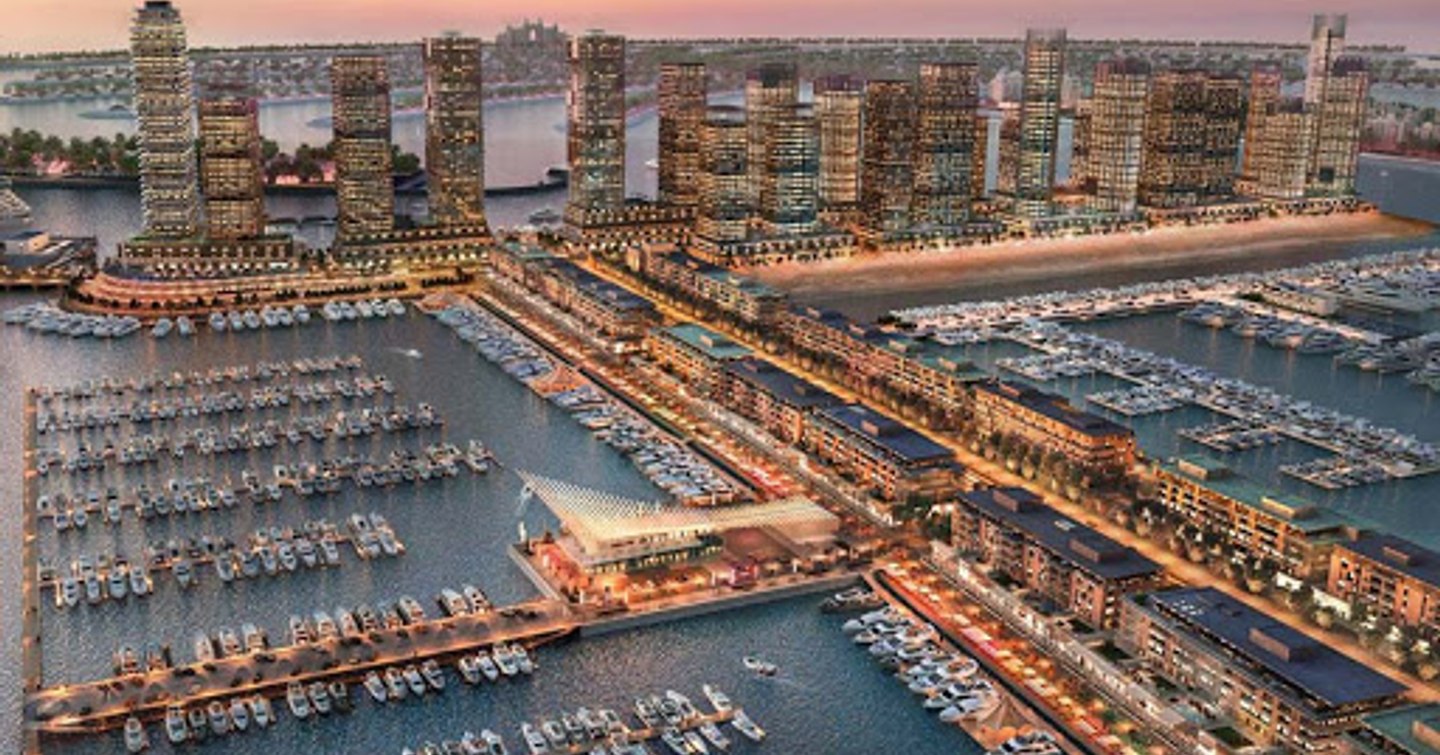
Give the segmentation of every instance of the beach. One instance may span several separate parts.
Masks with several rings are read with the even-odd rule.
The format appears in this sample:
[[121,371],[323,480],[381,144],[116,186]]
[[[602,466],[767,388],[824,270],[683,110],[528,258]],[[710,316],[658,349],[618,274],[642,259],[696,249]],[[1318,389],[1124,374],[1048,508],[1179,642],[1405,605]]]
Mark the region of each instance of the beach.
[[1022,285],[1029,290],[1088,287],[1155,278],[1273,268],[1351,255],[1376,243],[1413,241],[1418,246],[1435,233],[1435,225],[1375,212],[1329,216],[1276,218],[1229,225],[1159,228],[1144,233],[1017,241],[939,251],[886,253],[809,263],[787,263],[744,270],[763,282],[788,292],[796,301],[837,307],[856,317],[874,317],[892,308],[979,298],[1003,298]]

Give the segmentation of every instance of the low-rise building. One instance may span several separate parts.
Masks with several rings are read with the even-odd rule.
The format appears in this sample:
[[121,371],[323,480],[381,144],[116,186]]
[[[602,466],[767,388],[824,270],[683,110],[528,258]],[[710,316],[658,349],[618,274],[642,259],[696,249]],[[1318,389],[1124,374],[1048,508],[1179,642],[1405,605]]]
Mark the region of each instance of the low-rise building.
[[806,417],[803,444],[808,451],[841,471],[881,500],[897,502],[916,497],[937,501],[953,494],[960,483],[963,471],[950,450],[896,421],[856,403],[814,410]]
[[658,287],[705,304],[724,314],[750,325],[774,322],[786,308],[788,299],[784,293],[722,267],[702,261],[669,244],[642,244],[629,247],[626,266]]
[[1189,455],[1154,463],[1151,468],[1156,482],[1156,498],[1174,517],[1204,531],[1216,533],[1235,549],[1249,556],[1270,559],[1282,571],[1298,579],[1320,578],[1330,569],[1332,549],[1345,538],[1350,524],[1343,516],[1292,495],[1266,489],[1235,473],[1222,463],[1204,455]]
[[721,384],[721,375],[726,365],[751,355],[751,351],[723,335],[693,323],[683,323],[677,325],[652,329],[646,340],[646,350],[655,362],[705,394],[709,394]]
[[1440,751],[1440,704],[1431,703],[1410,706],[1368,715],[1363,718],[1361,727],[1350,736],[1341,751],[1346,755],[1430,755]]
[[1399,625],[1418,627],[1432,634],[1440,633],[1440,554],[1398,536],[1374,532],[1356,532],[1353,539],[1336,545],[1331,554],[1326,591],[1332,595],[1367,606],[1374,614],[1384,617]]
[[1110,628],[1119,621],[1120,603],[1124,595],[1155,587],[1164,571],[1160,565],[1098,532],[1049,508],[1036,494],[1022,488],[978,489],[958,496],[952,517],[952,541],[956,548],[1016,582],[1039,593],[1095,628]]
[[973,418],[981,434],[1013,435],[1032,445],[1061,454],[1071,461],[1093,469],[1124,470],[1135,462],[1136,443],[1132,430],[1099,416],[1079,410],[1062,397],[1008,381],[991,381],[973,384]]
[[811,412],[841,404],[839,398],[804,379],[791,374],[762,359],[747,356],[725,365],[721,388],[715,398],[727,408],[755,422],[776,438],[790,444],[799,443],[804,435],[807,417]]
[[620,286],[590,273],[569,260],[534,246],[511,243],[498,247],[492,263],[497,272],[541,296],[561,310],[568,313],[611,344],[617,352],[629,352],[638,349],[650,328],[658,321],[658,315],[652,303]]
[[1348,733],[1360,728],[1363,715],[1394,706],[1402,700],[1406,687],[1296,630],[1212,588],[1185,588],[1136,595],[1124,601],[1115,643],[1179,687],[1194,690],[1235,721],[1236,728],[1255,746],[1295,752],[1336,752]]

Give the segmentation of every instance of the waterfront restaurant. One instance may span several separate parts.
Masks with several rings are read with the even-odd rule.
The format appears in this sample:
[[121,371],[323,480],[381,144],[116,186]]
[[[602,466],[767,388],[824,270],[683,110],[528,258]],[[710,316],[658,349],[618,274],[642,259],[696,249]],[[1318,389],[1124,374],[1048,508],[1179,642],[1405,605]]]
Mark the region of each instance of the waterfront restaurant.
[[[529,490],[560,520],[561,532],[551,543],[541,543],[540,557],[549,573],[567,576],[566,587],[617,592],[629,583],[625,576],[680,570],[710,562],[741,564],[765,558],[789,564],[823,556],[833,548],[840,522],[838,517],[806,498],[795,497],[761,503],[710,507],[689,507],[630,499],[521,471]],[[708,587],[720,577],[705,580]],[[725,570],[711,570],[717,576]]]
[[1022,488],[998,488],[973,491],[959,495],[952,517],[952,544],[960,551],[977,557],[985,566],[1042,595],[1094,628],[1112,628],[1119,620],[1119,604],[1125,595],[1156,586],[1163,574],[1162,566],[1096,531],[1047,507],[1038,496]]
[[1336,545],[1331,556],[1326,592],[1344,600],[1364,603],[1376,615],[1385,617],[1398,625],[1417,627],[1440,640],[1440,553],[1393,535],[1375,532],[1355,532],[1352,539]]
[[921,434],[890,418],[856,403],[815,410],[807,415],[802,444],[807,450],[835,467],[881,500],[897,502],[916,497],[936,501],[952,495],[959,486],[963,471],[952,452]]
[[1297,579],[1318,579],[1330,571],[1331,553],[1337,543],[1346,539],[1350,523],[1341,515],[1292,495],[1266,489],[1235,473],[1223,463],[1205,455],[1188,455],[1156,462],[1151,467],[1157,499],[1173,516],[1204,531],[1218,534],[1231,546],[1248,557],[1261,557],[1272,560],[1281,571]]
[[720,385],[722,372],[728,364],[750,356],[751,351],[728,338],[705,327],[692,323],[683,323],[667,327],[659,327],[651,330],[645,341],[646,351],[661,368],[678,376],[686,383],[708,395]]
[[1105,418],[1077,409],[1062,397],[1016,383],[997,380],[973,384],[973,416],[979,431],[986,436],[992,433],[1015,435],[1027,442],[1093,469],[1126,470],[1135,462],[1136,442],[1132,431]]
[[1271,617],[1257,611],[1213,588],[1182,588],[1132,596],[1123,602],[1116,643],[1177,687],[1190,690],[1234,720],[1235,728],[1254,746],[1296,752],[1334,752],[1341,746],[1346,734],[1361,728],[1361,716],[1399,704],[1407,687]]

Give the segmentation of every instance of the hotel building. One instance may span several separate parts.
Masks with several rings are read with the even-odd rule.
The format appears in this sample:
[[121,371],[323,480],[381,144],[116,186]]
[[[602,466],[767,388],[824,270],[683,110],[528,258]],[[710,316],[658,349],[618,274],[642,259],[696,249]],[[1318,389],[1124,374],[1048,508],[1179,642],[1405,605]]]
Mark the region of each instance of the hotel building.
[[1440,635],[1440,553],[1393,535],[1371,532],[1357,532],[1353,538],[1337,544],[1331,555],[1326,591],[1336,597],[1366,606],[1372,613],[1401,626],[1416,627],[1433,639]]
[[1066,42],[1066,32],[1062,29],[1031,29],[1027,31],[1024,49],[1024,73],[1020,109],[1019,135],[1014,194],[1016,214],[1024,218],[1038,218],[1050,214],[1055,177]]
[[1075,408],[1062,397],[1006,381],[976,382],[972,387],[972,415],[977,430],[983,437],[995,433],[1016,436],[1028,444],[1060,454],[1069,460],[1091,469],[1117,471],[1127,470],[1135,461],[1136,442],[1131,430],[1101,417]]
[[1275,619],[1210,588],[1184,588],[1136,595],[1124,601],[1115,643],[1180,688],[1192,690],[1233,720],[1236,728],[1254,746],[1296,752],[1334,752],[1341,746],[1346,734],[1360,728],[1362,715],[1399,704],[1407,688]]
[[707,117],[707,73],[703,62],[672,62],[661,65],[658,87],[658,194],[661,203],[693,207],[699,202],[702,155],[702,133]]
[[745,357],[728,363],[724,369],[715,399],[727,408],[753,421],[777,439],[786,444],[799,444],[806,433],[807,418],[815,411],[840,405],[840,399],[812,383],[785,371],[768,361],[755,357]]
[[1150,81],[1150,64],[1138,59],[1103,61],[1095,69],[1093,94],[1089,107],[1087,184],[1092,187],[1091,206],[1099,212],[1131,214],[1138,210],[1138,192],[1145,147],[1145,128]]
[[1313,115],[1312,127],[1315,133],[1314,147],[1311,158],[1309,182],[1309,193],[1332,196],[1354,195],[1356,168],[1360,145],[1360,137],[1368,104],[1369,73],[1364,60],[1346,55],[1335,60],[1325,80],[1323,99]]
[[1298,579],[1318,580],[1329,572],[1333,548],[1344,539],[1352,523],[1329,510],[1292,495],[1266,489],[1234,472],[1222,463],[1205,456],[1191,455],[1154,463],[1150,469],[1155,481],[1155,496],[1174,519],[1219,536],[1237,552],[1252,558],[1265,558],[1275,563],[1281,572]]
[[218,96],[202,99],[199,106],[199,123],[201,166],[201,181],[204,199],[207,236],[212,240],[228,241],[257,238],[263,234],[265,226],[262,165],[257,103],[253,98],[236,96]]
[[189,239],[198,235],[200,228],[200,204],[195,152],[193,95],[188,60],[185,29],[178,10],[168,0],[147,0],[136,12],[131,29],[131,60],[134,83],[134,103],[140,152],[141,197],[146,236],[156,238]]
[[431,220],[442,226],[486,226],[484,199],[484,145],[481,41],[475,38],[455,36],[425,39],[423,51],[426,117],[425,162],[429,211]]
[[788,306],[788,297],[782,292],[727,269],[693,257],[677,249],[674,245],[643,244],[631,246],[627,252],[627,266],[660,289],[705,305],[720,316],[734,319],[751,327],[770,327],[778,323]]
[[570,78],[567,100],[567,151],[570,170],[567,222],[579,226],[591,225],[591,216],[622,212],[625,206],[625,127],[626,115],[625,88],[626,44],[622,36],[591,32],[571,39],[569,56]]
[[827,213],[827,218],[834,220],[854,211],[860,203],[862,128],[864,97],[863,81],[847,76],[832,76],[816,80],[814,87],[814,108],[819,130],[819,198],[822,211]]
[[1145,149],[1139,191],[1140,202],[1147,206],[1165,209],[1197,207],[1233,197],[1235,168],[1243,109],[1242,85],[1239,78],[1213,75],[1197,70],[1159,72],[1152,78],[1145,130]]
[[911,229],[915,187],[916,102],[912,83],[908,80],[881,79],[868,81],[865,89],[864,130],[861,193],[861,206],[867,232],[872,238],[882,239],[907,233]]
[[1120,604],[1125,595],[1157,587],[1164,572],[1161,566],[1096,531],[1049,508],[1036,494],[1022,488],[993,488],[961,493],[955,500],[951,529],[953,545],[985,566],[1046,597],[1097,630],[1113,628],[1119,622]]
[[749,198],[752,206],[759,206],[765,171],[769,165],[766,148],[769,128],[776,117],[792,109],[799,101],[799,88],[796,68],[792,63],[767,63],[748,73],[745,88],[745,107],[748,151],[747,166],[749,181]]
[[972,172],[970,163],[975,147],[975,119],[978,97],[976,64],[971,62],[922,63],[919,73],[914,155],[915,160],[912,220],[915,225],[946,231],[961,230],[969,218],[971,204],[976,194],[971,182]]
[[386,58],[378,56],[337,56],[332,60],[331,75],[337,210],[337,235],[341,239],[389,233],[394,227],[394,197],[392,167],[390,87]]
[[1260,198],[1286,201],[1301,200],[1307,195],[1310,162],[1309,139],[1313,129],[1313,115],[1299,98],[1273,100],[1263,113],[1256,113],[1252,107],[1247,126],[1248,139],[1245,150],[1244,167],[1236,188],[1243,194]]

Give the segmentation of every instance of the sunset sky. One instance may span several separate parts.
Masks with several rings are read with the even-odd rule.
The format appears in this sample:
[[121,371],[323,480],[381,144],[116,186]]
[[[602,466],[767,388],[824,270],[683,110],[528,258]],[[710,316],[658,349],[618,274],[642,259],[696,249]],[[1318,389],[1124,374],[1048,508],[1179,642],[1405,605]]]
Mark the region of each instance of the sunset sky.
[[[192,45],[218,45],[302,41],[407,40],[448,28],[488,36],[511,22],[538,17],[570,29],[599,27],[633,36],[818,35],[1014,36],[1028,25],[1066,25],[1077,38],[1123,36],[1301,41],[1307,36],[1309,15],[1320,10],[1350,11],[1350,39],[1357,43],[1399,43],[1418,51],[1440,52],[1440,0],[1374,0],[1330,9],[1311,0],[987,0],[605,0],[176,0],[187,21]],[[5,24],[0,25],[0,53],[124,47],[129,14],[135,3],[128,0],[3,0]]]

